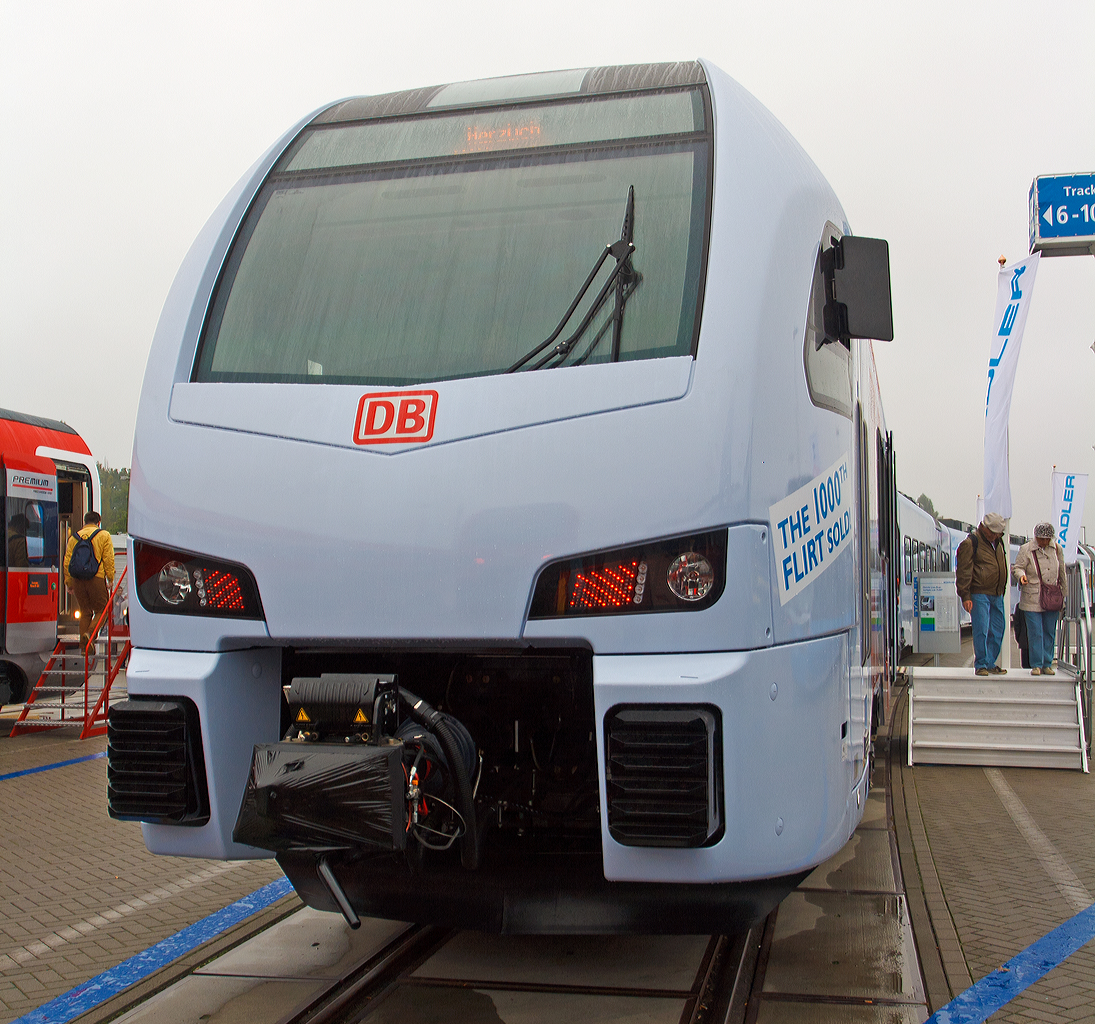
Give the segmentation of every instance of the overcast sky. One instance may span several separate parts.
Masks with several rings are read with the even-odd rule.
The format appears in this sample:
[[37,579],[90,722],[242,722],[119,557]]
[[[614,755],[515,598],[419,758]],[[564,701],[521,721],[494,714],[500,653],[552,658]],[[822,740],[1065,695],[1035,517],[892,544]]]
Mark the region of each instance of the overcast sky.
[[[65,419],[82,434],[97,457],[115,466],[129,466],[135,413],[149,344],[170,283],[190,243],[224,194],[264,150],[299,117],[337,98],[489,76],[584,66],[708,57],[757,96],[796,136],[837,190],[854,232],[890,241],[896,339],[876,347],[888,424],[894,432],[901,490],[931,496],[941,514],[972,520],[981,483],[986,372],[1000,254],[1017,261],[1027,253],[1027,192],[1036,174],[1095,171],[1095,80],[1091,63],[1095,3],[933,2],[644,3],[494,3],[249,2],[35,2],[0,0],[0,179],[3,197],[0,257],[0,407]],[[1095,258],[1043,259],[1032,302],[1011,418],[1011,467],[1017,532],[1049,515],[1051,467],[1095,473]],[[1095,540],[1095,492],[1084,520]]]

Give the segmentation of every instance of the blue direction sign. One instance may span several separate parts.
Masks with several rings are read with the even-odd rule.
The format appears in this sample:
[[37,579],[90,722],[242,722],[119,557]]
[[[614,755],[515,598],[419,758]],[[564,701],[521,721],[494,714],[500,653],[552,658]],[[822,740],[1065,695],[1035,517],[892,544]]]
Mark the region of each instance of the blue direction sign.
[[1031,185],[1029,200],[1030,234],[1030,251],[1042,250],[1043,255],[1074,255],[1095,253],[1095,174],[1038,176]]

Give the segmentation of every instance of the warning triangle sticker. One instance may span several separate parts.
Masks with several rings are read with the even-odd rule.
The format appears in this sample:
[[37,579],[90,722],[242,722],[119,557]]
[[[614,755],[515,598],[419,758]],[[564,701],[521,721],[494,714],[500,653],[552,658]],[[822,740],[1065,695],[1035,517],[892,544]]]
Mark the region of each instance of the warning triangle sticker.
[[309,723],[312,721],[303,707],[301,707],[296,718],[296,722],[300,722]]
[[353,720],[353,724],[368,724],[369,720],[362,709],[359,708]]

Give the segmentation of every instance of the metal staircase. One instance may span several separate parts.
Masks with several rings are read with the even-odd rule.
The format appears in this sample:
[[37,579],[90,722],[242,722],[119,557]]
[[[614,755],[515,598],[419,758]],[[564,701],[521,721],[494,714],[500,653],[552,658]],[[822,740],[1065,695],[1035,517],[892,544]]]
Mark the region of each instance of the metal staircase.
[[976,676],[973,669],[918,667],[910,670],[909,729],[908,763],[1066,768],[1089,771],[1079,679],[1063,665],[1054,676],[1031,676],[1028,670],[1013,669],[1006,675]]
[[11,729],[10,736],[43,729],[78,728],[80,740],[105,734],[107,713],[111,703],[126,699],[124,670],[131,648],[128,625],[126,575],[128,570],[122,570],[107,605],[91,632],[94,640],[91,653],[85,654],[78,636],[59,637],[56,647]]

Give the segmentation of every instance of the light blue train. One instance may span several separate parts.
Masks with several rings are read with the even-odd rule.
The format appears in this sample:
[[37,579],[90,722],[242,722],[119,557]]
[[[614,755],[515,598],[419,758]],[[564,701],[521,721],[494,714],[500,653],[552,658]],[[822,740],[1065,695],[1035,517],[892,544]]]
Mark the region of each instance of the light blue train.
[[896,653],[900,548],[892,441],[886,429],[871,340],[892,337],[886,243],[852,235],[833,191],[794,139],[752,96],[708,62],[583,69],[462,83],[339,101],[302,120],[273,145],[224,200],[194,243],[168,296],[149,356],[136,427],[129,520],[136,577],[128,700],[110,712],[110,813],[141,821],[150,851],[212,858],[276,857],[301,896],[314,907],[505,932],[720,931],[762,916],[811,869],[842,848],[860,820],[868,790],[871,723],[885,711]]

